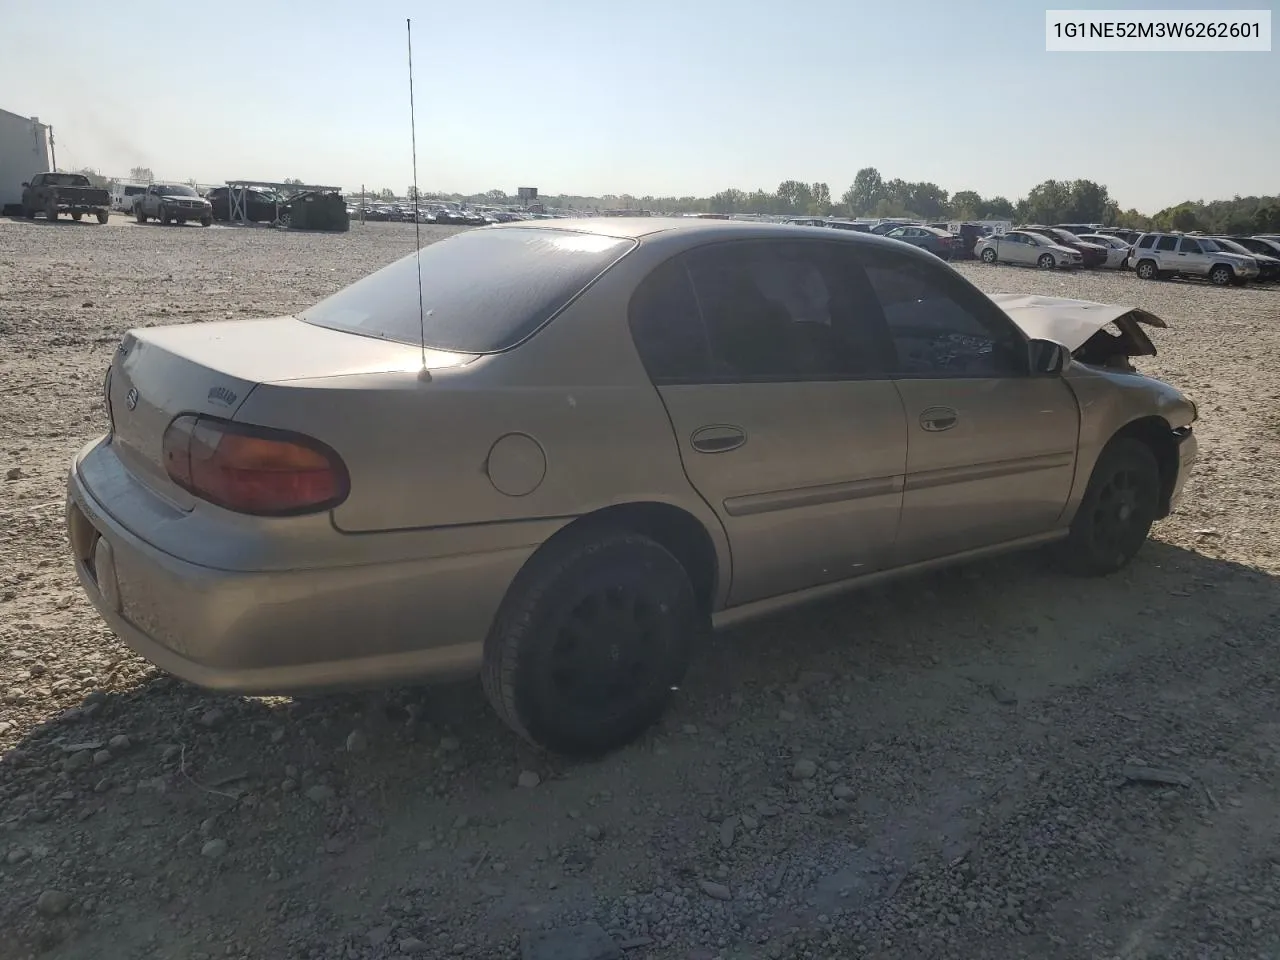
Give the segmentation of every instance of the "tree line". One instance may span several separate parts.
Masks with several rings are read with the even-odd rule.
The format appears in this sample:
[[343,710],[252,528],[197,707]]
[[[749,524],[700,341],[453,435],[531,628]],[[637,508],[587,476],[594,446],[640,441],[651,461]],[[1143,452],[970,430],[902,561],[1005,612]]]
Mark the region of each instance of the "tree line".
[[[547,207],[599,211],[614,209],[648,210],[657,214],[704,213],[788,216],[889,217],[924,220],[1007,220],[1017,223],[1096,223],[1140,229],[1159,229],[1235,234],[1280,232],[1280,196],[1236,197],[1230,200],[1187,201],[1147,216],[1135,209],[1123,210],[1111,197],[1107,187],[1090,180],[1047,180],[1033,187],[1025,197],[1014,200],[998,195],[985,198],[972,189],[951,193],[932,182],[911,182],[896,178],[886,180],[875,167],[859,169],[848,189],[835,199],[827,183],[784,180],[775,190],[727,188],[709,197],[612,194],[602,196],[548,195],[541,198]],[[517,197],[499,188],[480,193],[421,193],[425,197],[477,204],[508,205],[517,203]],[[392,201],[398,197],[392,189],[384,187],[365,192],[370,200]],[[110,188],[116,181],[90,169],[78,170],[97,185]],[[134,167],[129,178],[147,183],[154,179],[150,167]],[[413,196],[412,186],[399,196]],[[287,178],[284,183],[301,183]]]

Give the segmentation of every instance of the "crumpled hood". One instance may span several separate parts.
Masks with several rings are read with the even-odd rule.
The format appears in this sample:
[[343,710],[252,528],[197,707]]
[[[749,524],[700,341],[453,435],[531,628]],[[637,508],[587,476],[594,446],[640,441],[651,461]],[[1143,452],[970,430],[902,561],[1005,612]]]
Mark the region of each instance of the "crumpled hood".
[[1056,341],[1074,353],[1092,336],[1109,323],[1114,323],[1126,341],[1126,351],[1129,356],[1156,356],[1156,349],[1139,324],[1167,329],[1167,322],[1143,309],[1074,299],[1015,294],[994,294],[989,296],[1030,338]]

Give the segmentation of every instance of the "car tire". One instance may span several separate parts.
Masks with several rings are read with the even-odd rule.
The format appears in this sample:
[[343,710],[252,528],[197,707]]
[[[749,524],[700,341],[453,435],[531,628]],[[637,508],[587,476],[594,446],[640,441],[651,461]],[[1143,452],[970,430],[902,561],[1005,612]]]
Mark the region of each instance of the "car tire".
[[1145,259],[1139,261],[1135,268],[1135,273],[1139,279],[1152,281],[1160,279],[1160,272],[1155,262],[1149,259]]
[[148,217],[140,208],[135,210],[136,223],[143,224],[147,223]]
[[1044,253],[1037,259],[1037,265],[1040,269],[1047,270],[1055,268],[1057,264],[1054,256],[1050,253]]
[[57,220],[58,214],[58,209],[55,203],[51,203],[46,206],[45,214],[48,221],[53,222]]
[[83,214],[80,212],[74,212],[71,214],[73,221],[78,222],[82,221]]
[[34,208],[29,207],[25,207],[23,210],[23,214],[25,218],[30,220],[34,220],[37,212]]
[[1071,525],[1069,536],[1060,546],[1060,559],[1068,572],[1082,576],[1106,576],[1125,567],[1145,543],[1158,513],[1161,493],[1161,476],[1155,455],[1148,445],[1136,439],[1121,437],[1112,440],[1104,449],[1095,465],[1085,492]]
[[1208,278],[1213,285],[1222,286],[1226,286],[1231,284],[1235,278],[1234,273],[1231,268],[1222,264],[1213,267],[1209,273]]
[[207,227],[211,226],[213,222],[213,218],[210,216],[205,216],[207,217],[202,217],[200,222],[202,227]]
[[109,217],[109,211],[103,210],[99,210],[96,215],[99,224],[102,225],[108,223]]
[[982,261],[987,264],[995,264],[998,257],[996,250],[989,247],[983,250],[981,256]]
[[596,757],[631,741],[659,718],[685,673],[694,643],[710,622],[698,601],[685,568],[668,550],[647,536],[623,530],[589,529],[543,548],[518,575],[500,609],[485,644],[482,684],[495,711],[516,733],[536,746],[569,756]]

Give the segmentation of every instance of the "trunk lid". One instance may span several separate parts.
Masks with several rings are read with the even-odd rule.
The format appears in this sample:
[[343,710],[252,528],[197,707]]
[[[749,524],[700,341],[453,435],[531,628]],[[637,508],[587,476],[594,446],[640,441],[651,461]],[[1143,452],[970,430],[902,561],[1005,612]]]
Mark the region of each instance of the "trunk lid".
[[[162,448],[164,432],[175,417],[185,413],[232,419],[255,385],[313,378],[418,370],[424,360],[418,347],[340,332],[284,317],[265,320],[204,323],[136,329],[127,333],[112,359],[106,387],[112,446],[118,458],[137,480],[183,509],[192,509],[194,498],[168,478]],[[472,356],[427,350],[427,367],[437,369],[467,362]]]

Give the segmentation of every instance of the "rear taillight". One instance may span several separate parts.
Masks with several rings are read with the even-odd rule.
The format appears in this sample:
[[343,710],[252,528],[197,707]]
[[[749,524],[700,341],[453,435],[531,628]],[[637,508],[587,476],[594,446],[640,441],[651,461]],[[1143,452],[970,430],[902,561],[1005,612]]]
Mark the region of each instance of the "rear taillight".
[[183,415],[171,422],[163,437],[163,455],[167,474],[179,486],[202,499],[235,512],[265,516],[286,516],[318,512],[339,505],[349,493],[349,475],[339,455],[320,441],[296,433],[238,423],[206,416]]

